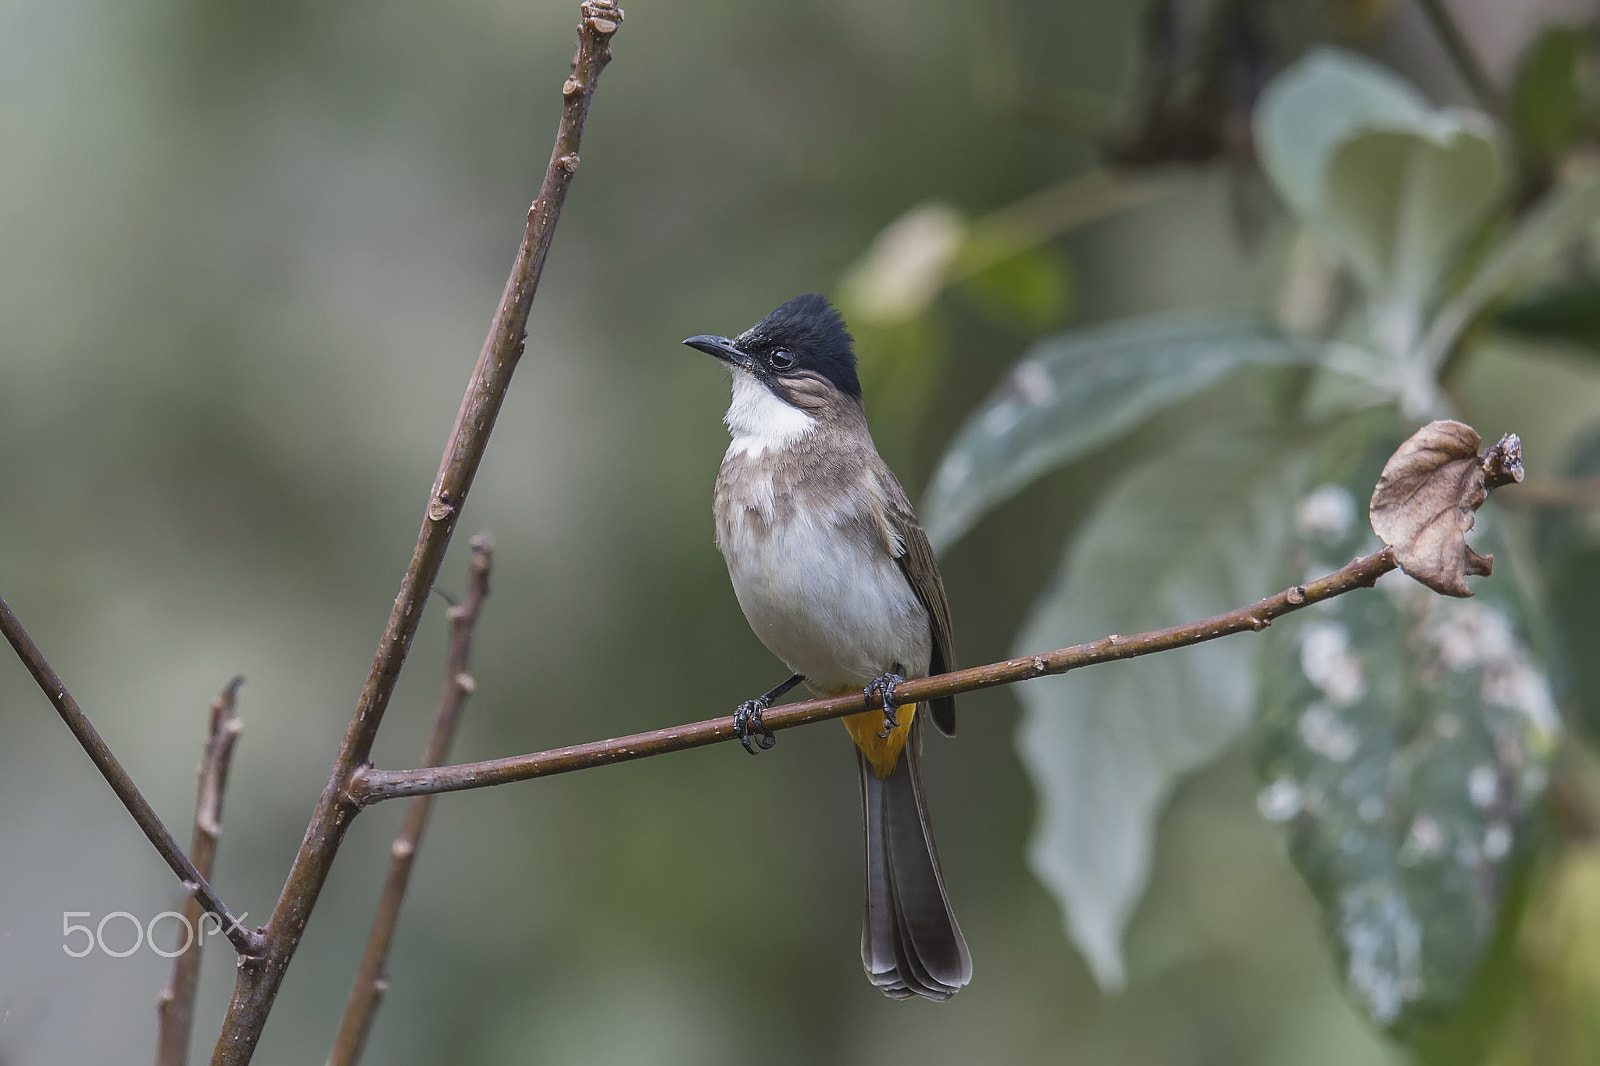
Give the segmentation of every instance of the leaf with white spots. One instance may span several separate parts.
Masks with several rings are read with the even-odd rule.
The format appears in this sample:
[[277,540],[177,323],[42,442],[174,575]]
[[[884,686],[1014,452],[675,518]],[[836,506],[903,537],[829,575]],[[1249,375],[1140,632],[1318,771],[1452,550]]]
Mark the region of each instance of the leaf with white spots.
[[[1318,901],[1351,999],[1380,1027],[1401,1031],[1448,1015],[1471,985],[1494,933],[1530,817],[1545,788],[1561,727],[1545,675],[1528,648],[1515,578],[1508,572],[1481,586],[1474,601],[1446,599],[1393,574],[1373,592],[1341,597],[1276,622],[1264,643],[1261,710],[1257,730],[1260,812],[1287,831],[1290,856]],[[1352,524],[1342,536],[1326,533],[1327,524],[1301,522],[1293,572],[1325,571],[1373,545],[1369,534]],[[1328,485],[1304,498],[1298,513],[1316,513],[1313,497],[1339,489]],[[1487,520],[1480,535],[1492,542],[1495,531]]]
[[[1030,865],[1063,909],[1066,927],[1103,987],[1123,985],[1122,933],[1148,879],[1156,823],[1167,795],[1183,776],[1213,759],[1248,725],[1255,702],[1255,659],[1259,641],[1232,638],[1106,668],[1041,679],[1016,689],[1024,710],[1017,747],[1039,794],[1040,814],[1030,847]],[[1118,484],[1072,543],[1057,577],[1037,601],[1016,642],[1028,652],[1179,623],[1253,601],[1271,591],[1272,566],[1287,536],[1288,510],[1302,455],[1279,436],[1242,432],[1197,440],[1134,471]]]
[[955,542],[988,512],[1049,470],[1106,446],[1164,407],[1183,401],[1247,367],[1314,364],[1328,352],[1327,344],[1286,336],[1258,317],[1240,313],[1184,312],[1122,322],[1109,326],[1068,332],[1039,342],[1012,370],[960,429],[942,459],[919,511],[934,546],[942,550]]

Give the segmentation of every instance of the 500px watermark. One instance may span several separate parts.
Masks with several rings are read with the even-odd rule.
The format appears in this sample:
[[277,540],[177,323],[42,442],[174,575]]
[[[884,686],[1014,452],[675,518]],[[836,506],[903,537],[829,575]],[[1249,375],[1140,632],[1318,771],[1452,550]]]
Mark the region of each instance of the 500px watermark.
[[[207,936],[225,935],[224,920],[213,912],[204,912],[193,925],[186,916],[176,911],[163,911],[142,924],[136,916],[126,911],[114,911],[106,914],[93,926],[76,923],[75,919],[93,917],[91,912],[63,911],[63,950],[69,957],[82,958],[97,950],[113,958],[126,958],[145,946],[164,958],[174,958],[185,953],[193,946],[202,946]],[[169,951],[157,945],[157,927],[169,919],[179,936],[177,945]],[[249,915],[245,913],[239,916],[239,924]],[[108,942],[108,931],[112,942]]]

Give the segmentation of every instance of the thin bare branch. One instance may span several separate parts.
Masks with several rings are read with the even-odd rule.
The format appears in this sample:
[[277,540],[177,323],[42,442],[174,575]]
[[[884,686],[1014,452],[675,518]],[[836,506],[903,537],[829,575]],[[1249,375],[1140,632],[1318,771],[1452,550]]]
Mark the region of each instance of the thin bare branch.
[[1476,53],[1448,11],[1443,0],[1417,0],[1420,6],[1465,84],[1485,110],[1496,116],[1503,116],[1505,112],[1504,102]]
[[[433,797],[423,794],[412,799],[401,831],[392,845],[390,867],[357,974],[341,1019],[338,1033],[327,1066],[353,1066],[359,1061],[372,1023],[388,985],[386,967],[393,936]],[[493,553],[492,539],[485,533],[474,537],[467,597],[448,609],[449,643],[446,682],[423,758],[424,766],[438,766],[447,757],[465,701],[476,687],[469,671],[473,636],[482,605],[488,595]]]
[[283,978],[350,823],[361,807],[343,790],[354,769],[366,762],[423,610],[523,350],[528,316],[568,187],[578,165],[581,135],[599,77],[610,58],[610,40],[624,17],[614,0],[583,0],[578,31],[578,49],[562,91],[564,102],[558,132],[539,196],[529,210],[527,226],[500,303],[451,432],[426,509],[421,531],[356,709],[283,890],[266,925],[265,951],[241,960],[233,996],[213,1058],[213,1066],[242,1066],[250,1061]]
[[1600,505],[1600,477],[1580,480],[1524,483],[1515,493],[1507,494],[1506,499],[1520,506],[1532,508],[1553,508],[1580,507]]
[[99,734],[8,605],[0,599],[0,630],[128,812],[183,884],[186,891],[222,920],[227,938],[243,956],[259,951],[264,943],[260,935],[241,924],[172,835]]
[[[235,713],[238,690],[244,679],[236,676],[226,685],[211,705],[208,736],[199,770],[195,816],[190,854],[201,875],[211,876],[221,830],[222,806],[235,745],[244,723]],[[185,900],[182,911],[189,943],[175,958],[171,979],[157,998],[158,1030],[156,1066],[183,1066],[187,1063],[202,952],[198,934],[204,913],[200,902],[191,896]]]
[[[1257,603],[1199,621],[1130,636],[1112,635],[1091,643],[902,683],[896,687],[896,698],[906,704],[1018,682],[1088,666],[1172,650],[1240,632],[1265,630],[1275,618],[1371,584],[1398,564],[1387,546],[1307,585],[1293,587]],[[363,806],[391,798],[471,789],[554,775],[716,743],[734,738],[734,718],[724,717],[687,725],[515,757],[443,767],[393,771],[365,767],[355,771],[347,791]],[[860,693],[788,704],[763,713],[762,722],[772,730],[784,729],[858,713],[878,706]]]

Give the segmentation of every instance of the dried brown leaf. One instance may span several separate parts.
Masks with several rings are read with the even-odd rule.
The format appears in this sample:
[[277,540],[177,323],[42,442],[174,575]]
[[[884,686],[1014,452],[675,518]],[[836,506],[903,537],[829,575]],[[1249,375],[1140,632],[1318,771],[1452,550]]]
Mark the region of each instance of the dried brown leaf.
[[1492,572],[1493,556],[1480,556],[1464,541],[1475,522],[1474,513],[1494,487],[1523,480],[1519,437],[1509,433],[1485,453],[1479,455],[1480,437],[1471,427],[1456,421],[1440,420],[1423,427],[1401,445],[1387,463],[1371,498],[1369,511],[1372,528],[1393,551],[1402,570],[1439,593],[1461,597],[1472,595],[1465,579],[1468,575],[1484,576]]

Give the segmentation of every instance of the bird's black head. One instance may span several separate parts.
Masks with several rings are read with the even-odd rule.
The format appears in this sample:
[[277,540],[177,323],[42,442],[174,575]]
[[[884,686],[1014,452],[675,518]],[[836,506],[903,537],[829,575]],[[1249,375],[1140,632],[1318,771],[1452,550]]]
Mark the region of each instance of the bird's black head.
[[839,391],[858,400],[861,396],[852,339],[838,311],[820,294],[806,294],[790,300],[734,339],[702,335],[686,339],[685,344],[756,373],[772,390],[782,393],[784,377],[809,371],[829,381]]

